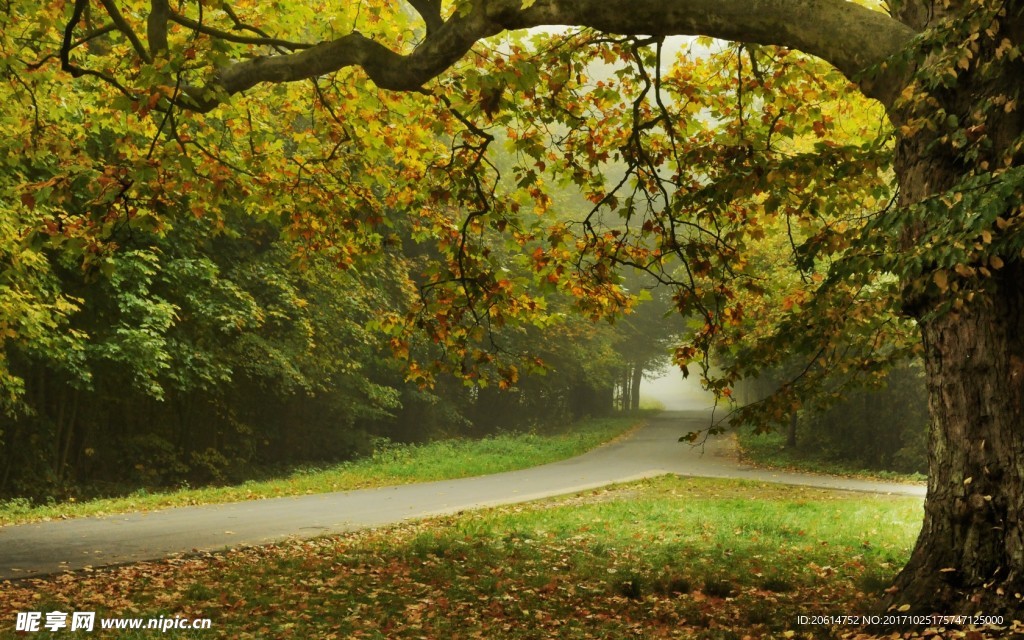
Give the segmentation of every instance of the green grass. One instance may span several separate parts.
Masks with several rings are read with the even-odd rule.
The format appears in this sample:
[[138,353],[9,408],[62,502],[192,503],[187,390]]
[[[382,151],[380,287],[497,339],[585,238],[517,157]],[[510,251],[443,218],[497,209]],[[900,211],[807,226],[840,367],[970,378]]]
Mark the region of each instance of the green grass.
[[154,493],[141,491],[122,497],[42,505],[33,505],[24,500],[12,500],[0,503],[0,525],[51,519],[88,516],[189,505],[221,503],[284,496],[329,492],[476,476],[536,466],[579,455],[621,435],[642,422],[644,414],[637,415],[586,420],[549,434],[508,434],[473,440],[465,439],[440,441],[423,445],[400,445],[386,444],[369,457],[321,469],[303,469],[281,478],[220,487],[190,488]]
[[921,482],[927,480],[924,475],[917,473],[908,474],[889,471],[867,470],[820,457],[811,452],[790,449],[786,445],[785,435],[778,431],[755,435],[750,428],[743,428],[736,431],[742,457],[747,461],[763,467],[881,480],[893,482]]
[[[871,613],[872,601],[906,560],[921,523],[921,500],[736,481],[666,477],[541,502],[483,511],[383,529],[158,563],[137,564],[93,573],[5,584],[6,605],[0,603],[0,620],[14,620],[14,612],[28,610],[98,610],[101,616],[212,618],[212,631],[175,632],[176,638],[684,638],[709,639],[838,637],[831,628],[799,626],[797,615]],[[158,637],[160,632],[119,632],[118,638]]]

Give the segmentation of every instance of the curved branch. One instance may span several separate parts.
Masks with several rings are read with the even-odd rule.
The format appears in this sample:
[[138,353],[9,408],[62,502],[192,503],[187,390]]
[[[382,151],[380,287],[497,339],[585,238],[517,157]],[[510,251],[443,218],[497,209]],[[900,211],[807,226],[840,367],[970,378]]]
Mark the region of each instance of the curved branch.
[[[64,70],[68,70],[66,65],[70,65],[70,51],[110,32],[117,31],[117,27],[113,24],[108,24],[91,32],[74,42],[62,42],[62,48],[56,53],[52,53],[42,57],[36,61],[31,63],[26,63],[27,70],[36,70],[40,68],[48,61],[56,57],[61,59]],[[65,32],[68,36],[74,30]]]
[[[858,82],[865,93],[890,105],[899,88],[893,71],[870,77],[865,73],[906,48],[915,33],[911,28],[886,15],[845,0],[537,0],[525,9],[523,0],[472,0],[470,7],[442,22],[430,17],[427,37],[409,54],[401,55],[357,32],[292,53],[246,60],[221,68],[211,82],[213,91],[196,92],[192,95],[233,95],[262,83],[281,83],[316,77],[351,66],[361,66],[380,88],[405,91],[417,90],[462,58],[477,41],[507,30],[544,26],[575,25],[623,35],[705,35],[728,40],[784,46],[815,55],[833,64],[848,77]],[[427,18],[432,0],[417,0],[413,4]],[[213,108],[215,99],[197,100],[196,109]]]
[[833,64],[847,76],[853,78],[904,49],[916,32],[882,12],[871,10],[847,0],[647,0],[539,0],[531,9],[518,12],[524,25],[511,24],[508,28],[517,28],[546,24],[574,24],[613,33],[661,36],[676,35],[703,35],[731,41],[783,46],[819,57]]
[[[76,0],[71,17],[65,28],[61,46],[58,53],[61,64],[61,69],[76,78],[84,76],[96,77],[116,88],[123,94],[132,99],[137,99],[126,87],[115,78],[108,74],[79,67],[71,61],[70,54],[73,49],[86,42],[97,34],[105,33],[117,27],[103,28],[94,32],[90,37],[74,42],[72,39],[75,28],[81,20],[88,4],[88,0]],[[42,60],[37,64],[42,64]]]
[[68,72],[74,77],[81,76],[80,69],[71,63],[70,58],[70,53],[76,44],[73,41],[74,30],[80,21],[85,10],[88,4],[88,0],[76,0],[71,17],[65,28],[59,55],[62,70]]
[[119,10],[113,0],[101,0],[101,3],[107,11],[113,23],[117,26],[118,30],[122,32],[132,45],[140,59],[147,63],[152,63],[152,57],[135,32]]

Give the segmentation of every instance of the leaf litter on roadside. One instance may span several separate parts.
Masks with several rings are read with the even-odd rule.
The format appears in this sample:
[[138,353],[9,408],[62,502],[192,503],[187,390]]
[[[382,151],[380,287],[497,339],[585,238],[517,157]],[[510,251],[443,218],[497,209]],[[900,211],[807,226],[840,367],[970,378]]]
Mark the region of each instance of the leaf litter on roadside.
[[[989,639],[1019,632],[1017,625],[1003,629],[933,629],[876,636],[865,629],[799,625],[800,615],[865,613],[873,595],[864,588],[883,586],[909,549],[902,539],[885,538],[884,532],[850,531],[848,536],[821,529],[816,509],[849,509],[844,518],[862,510],[864,521],[907,519],[905,502],[836,496],[808,490],[782,490],[733,482],[659,479],[528,505],[502,508],[372,530],[132,565],[2,584],[0,638],[13,629],[17,611],[97,611],[99,616],[211,618],[214,626],[200,637],[478,638],[830,638],[853,640],[876,637]],[[910,522],[904,537],[911,542],[916,523]],[[736,509],[755,509],[736,516]]]

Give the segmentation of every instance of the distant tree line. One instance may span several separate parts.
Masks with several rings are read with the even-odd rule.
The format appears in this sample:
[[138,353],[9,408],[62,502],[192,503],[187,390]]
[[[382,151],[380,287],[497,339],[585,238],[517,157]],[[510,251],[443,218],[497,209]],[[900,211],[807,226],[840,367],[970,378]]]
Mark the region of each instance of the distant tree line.
[[[867,469],[927,473],[927,449],[928,407],[922,364],[917,360],[904,363],[874,378],[870,384],[852,385],[823,407],[802,409],[792,412],[777,428],[787,433],[787,446],[797,451]],[[740,388],[741,401],[752,402],[774,391],[786,378],[778,372],[769,372],[758,378],[746,381]]]
[[[311,254],[296,264],[296,239],[272,221],[254,219],[239,212],[226,212],[218,219],[181,216],[174,228],[154,235],[139,227],[116,230],[118,246],[100,265],[85,266],[58,248],[36,243],[20,249],[34,265],[37,327],[4,344],[4,412],[0,429],[0,496],[43,498],[106,493],[124,488],[235,481],[288,465],[339,461],[369,452],[374,438],[415,441],[529,428],[635,406],[614,404],[624,356],[633,343],[651,340],[649,323],[639,329],[628,322],[597,324],[572,314],[558,314],[558,324],[545,331],[534,327],[504,327],[496,337],[498,348],[535,353],[545,366],[506,381],[436,372],[430,386],[409,378],[407,365],[375,328],[384,314],[401,315],[416,302],[415,274],[423,257],[416,243],[396,241],[386,258],[365,259],[341,269],[331,255]],[[412,361],[430,361],[439,347],[422,338],[409,344]],[[41,301],[47,295],[68,306],[59,313]]]

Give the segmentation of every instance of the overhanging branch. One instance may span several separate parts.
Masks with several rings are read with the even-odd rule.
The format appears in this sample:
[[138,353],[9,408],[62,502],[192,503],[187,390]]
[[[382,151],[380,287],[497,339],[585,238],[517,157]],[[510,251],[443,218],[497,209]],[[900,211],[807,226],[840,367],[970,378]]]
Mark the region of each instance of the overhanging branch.
[[[233,95],[263,83],[283,83],[318,77],[352,66],[361,66],[380,88],[402,91],[417,90],[461,59],[476,42],[507,30],[564,25],[588,27],[609,33],[646,36],[704,35],[727,40],[785,46],[822,58],[859,83],[865,93],[890,105],[898,90],[898,79],[882,75],[871,78],[861,75],[907,47],[916,32],[895,19],[846,0],[537,0],[531,4],[518,0],[471,0],[469,7],[442,21],[438,0],[408,0],[427,24],[427,35],[412,52],[402,55],[357,31],[299,50],[300,44],[281,42],[293,52],[242,60],[218,69],[206,90],[195,88],[189,92],[196,100],[190,107],[200,110],[212,108],[220,97]],[[169,18],[183,24],[181,16],[172,14]],[[226,35],[205,30],[212,38]]]

